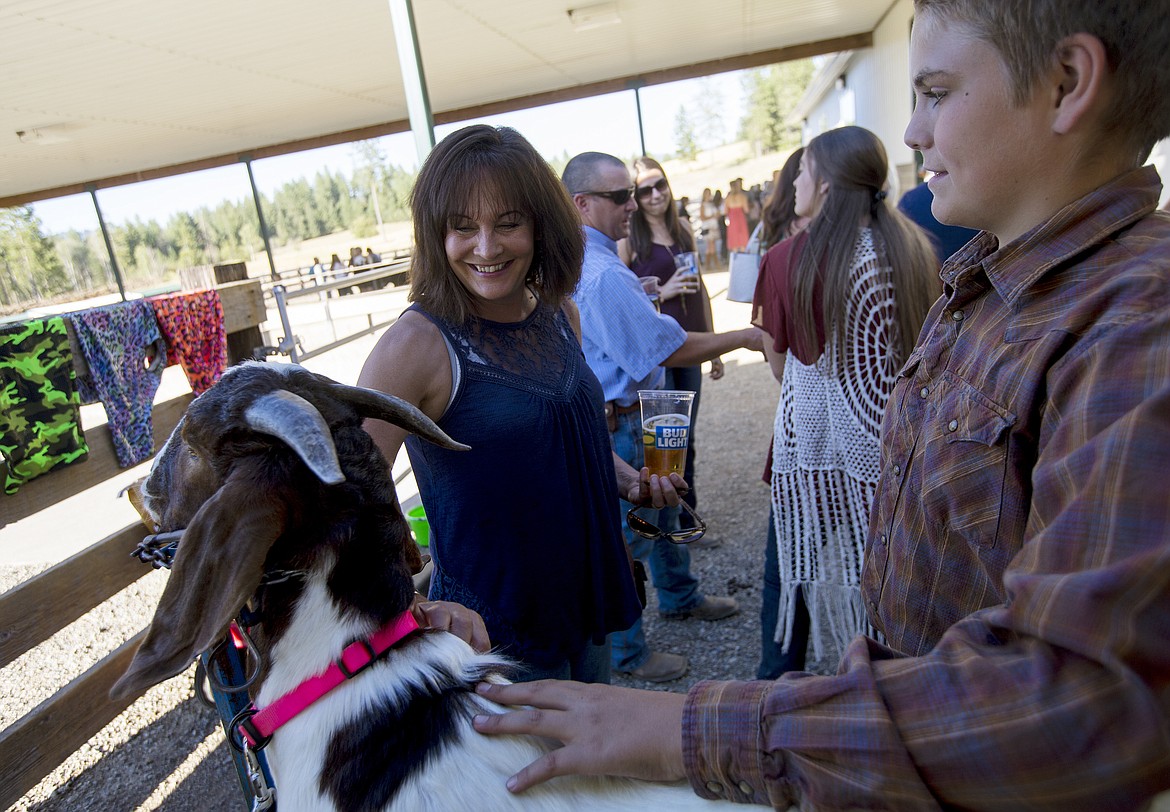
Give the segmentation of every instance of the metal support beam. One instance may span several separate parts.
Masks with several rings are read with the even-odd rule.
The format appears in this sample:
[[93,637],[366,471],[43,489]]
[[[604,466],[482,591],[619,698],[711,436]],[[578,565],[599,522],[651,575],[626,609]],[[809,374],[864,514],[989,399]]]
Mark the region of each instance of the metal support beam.
[[245,157],[241,159],[246,167],[247,172],[253,196],[255,208],[257,213],[260,232],[265,248],[270,270],[270,277],[274,282],[280,279],[275,267],[274,258],[262,209],[262,202],[254,178],[250,157]]
[[123,281],[117,261],[111,239],[96,196],[96,187],[91,185],[88,189],[97,216],[98,222],[107,250],[112,270],[122,301],[127,300]]
[[391,14],[396,46],[404,88],[410,124],[414,139],[420,167],[435,144],[434,127],[414,18],[411,0],[388,0]]
[[647,155],[644,132],[642,109],[640,99],[640,93],[641,85],[636,83],[633,87],[635,95],[635,100],[637,115],[638,132],[641,152],[640,153],[641,157]]

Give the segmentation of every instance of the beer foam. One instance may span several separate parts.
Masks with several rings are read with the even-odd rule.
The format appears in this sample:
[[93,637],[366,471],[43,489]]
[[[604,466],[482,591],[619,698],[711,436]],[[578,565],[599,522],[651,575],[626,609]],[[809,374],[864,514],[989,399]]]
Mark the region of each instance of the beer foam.
[[690,420],[687,415],[676,413],[668,413],[649,417],[643,423],[643,428],[645,432],[653,432],[656,426],[660,425],[667,426],[689,426]]

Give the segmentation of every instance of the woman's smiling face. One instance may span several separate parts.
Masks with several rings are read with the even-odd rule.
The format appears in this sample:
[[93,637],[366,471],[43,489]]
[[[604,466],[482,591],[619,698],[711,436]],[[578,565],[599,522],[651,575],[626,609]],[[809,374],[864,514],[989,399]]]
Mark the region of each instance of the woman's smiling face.
[[531,218],[499,201],[498,196],[482,196],[474,208],[479,210],[452,214],[449,219],[445,239],[445,246],[448,262],[459,280],[472,297],[472,308],[479,316],[499,321],[515,321],[526,317],[527,290],[525,283],[533,262],[535,250],[534,230]]

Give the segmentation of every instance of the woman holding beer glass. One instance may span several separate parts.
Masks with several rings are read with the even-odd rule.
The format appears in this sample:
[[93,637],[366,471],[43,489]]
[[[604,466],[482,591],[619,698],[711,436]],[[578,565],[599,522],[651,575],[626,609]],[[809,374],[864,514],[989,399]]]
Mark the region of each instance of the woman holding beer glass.
[[606,634],[628,628],[641,613],[616,507],[617,496],[660,506],[677,503],[676,483],[645,479],[611,453],[600,385],[581,355],[577,311],[568,298],[580,276],[584,242],[577,213],[559,179],[529,143],[513,129],[479,125],[462,129],[446,137],[426,158],[411,197],[415,246],[409,298],[413,303],[379,340],[360,374],[358,384],[393,394],[415,405],[472,450],[450,453],[380,421],[368,421],[366,428],[391,462],[405,441],[431,528],[430,550],[435,564],[430,598],[459,602],[482,615],[493,643],[522,664],[521,679],[556,678],[608,682],[610,662]]
[[[782,388],[775,418],[771,474],[772,506],[779,580],[771,584],[766,577],[763,601],[776,609],[774,628],[763,630],[765,644],[758,678],[773,679],[785,670],[802,670],[809,635],[818,660],[826,656],[825,645],[831,641],[839,653],[855,635],[869,631],[860,589],[860,574],[869,514],[879,472],[879,433],[882,414],[899,368],[910,353],[935,292],[931,281],[938,268],[931,246],[921,231],[886,202],[887,155],[878,137],[861,127],[842,127],[815,137],[804,150],[794,184],[796,214],[811,219],[806,230],[773,246],[763,258],[753,304],[754,322],[772,337],[764,340],[765,354]],[[767,646],[769,633],[778,646]]]
[[[713,332],[713,321],[709,296],[700,270],[693,233],[679,218],[670,185],[659,162],[644,156],[634,161],[636,200],[639,207],[630,215],[630,236],[618,244],[619,257],[640,277],[657,279],[660,312],[672,316],[687,332]],[[683,500],[693,509],[697,504],[694,473],[694,429],[699,405],[702,377],[701,366],[667,367],[665,389],[695,392],[691,412],[691,440],[687,450],[684,478],[692,488]],[[711,363],[711,378],[718,379],[724,375],[724,363],[716,357]],[[685,528],[694,526],[694,519],[685,510],[680,516],[680,525]],[[713,546],[712,542],[705,539],[691,545],[696,547]]]

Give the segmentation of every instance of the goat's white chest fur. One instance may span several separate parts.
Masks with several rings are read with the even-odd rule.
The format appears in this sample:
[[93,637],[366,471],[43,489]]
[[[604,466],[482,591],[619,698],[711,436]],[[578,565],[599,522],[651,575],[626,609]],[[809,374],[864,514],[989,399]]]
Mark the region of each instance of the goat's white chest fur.
[[[733,808],[731,804],[700,799],[684,784],[666,785],[625,779],[578,777],[556,779],[518,796],[506,791],[505,780],[548,750],[548,744],[526,737],[485,737],[472,730],[470,719],[475,712],[498,713],[504,709],[468,692],[460,700],[467,708],[457,713],[448,740],[431,751],[419,768],[404,779],[385,810],[540,810],[574,812],[585,810],[713,810]],[[276,732],[268,752],[278,794],[279,808],[288,812],[353,808],[323,790],[322,779],[331,764],[330,744],[349,723],[391,707],[399,710],[422,694],[431,694],[454,675],[473,684],[486,667],[501,664],[500,658],[476,654],[466,643],[446,633],[431,633],[416,638],[333,691]],[[328,595],[323,577],[310,577],[285,635],[273,646],[271,670],[257,699],[260,708],[327,666],[340,648],[371,629],[344,616]],[[426,731],[403,731],[408,736],[425,737]]]

